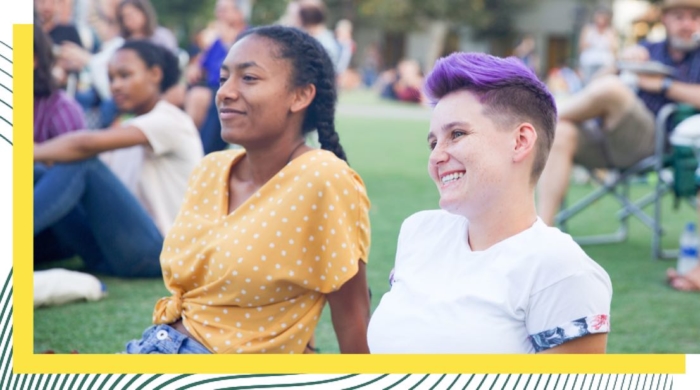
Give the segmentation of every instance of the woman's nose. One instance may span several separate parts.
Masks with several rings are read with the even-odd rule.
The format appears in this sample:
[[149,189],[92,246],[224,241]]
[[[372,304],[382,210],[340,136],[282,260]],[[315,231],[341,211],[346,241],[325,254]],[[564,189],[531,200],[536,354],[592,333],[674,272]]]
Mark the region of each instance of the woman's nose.
[[429,157],[429,161],[430,165],[438,165],[447,161],[449,157],[448,153],[446,153],[445,149],[439,144],[432,149]]
[[222,84],[220,86],[216,93],[216,102],[220,103],[227,99],[231,99],[233,100],[237,99],[239,95],[236,87],[233,82],[229,79]]
[[122,81],[118,78],[114,78],[110,80],[110,86],[111,90],[116,90],[121,88],[122,86]]

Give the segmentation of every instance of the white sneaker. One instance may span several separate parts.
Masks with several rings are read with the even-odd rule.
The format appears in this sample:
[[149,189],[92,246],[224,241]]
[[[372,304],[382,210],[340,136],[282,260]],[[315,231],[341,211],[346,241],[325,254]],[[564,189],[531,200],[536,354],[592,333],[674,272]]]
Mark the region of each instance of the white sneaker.
[[63,269],[54,269],[34,272],[34,307],[56,305],[60,305],[71,302],[81,300],[96,301],[104,298],[107,294],[105,285],[98,279],[92,275],[80,272]]

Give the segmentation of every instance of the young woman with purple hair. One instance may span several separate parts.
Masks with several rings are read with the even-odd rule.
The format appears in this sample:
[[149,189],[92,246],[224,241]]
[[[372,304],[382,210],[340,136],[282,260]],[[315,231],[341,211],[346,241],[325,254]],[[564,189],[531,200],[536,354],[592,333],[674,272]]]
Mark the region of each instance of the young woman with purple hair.
[[428,170],[440,193],[440,210],[422,211],[411,216],[402,224],[390,291],[384,295],[370,322],[368,342],[371,353],[605,353],[612,288],[608,274],[567,235],[544,224],[537,215],[535,207],[535,184],[545,165],[554,135],[556,110],[553,98],[534,73],[515,58],[503,59],[484,54],[456,53],[437,62],[426,83],[426,93],[434,105],[427,141],[431,151]]

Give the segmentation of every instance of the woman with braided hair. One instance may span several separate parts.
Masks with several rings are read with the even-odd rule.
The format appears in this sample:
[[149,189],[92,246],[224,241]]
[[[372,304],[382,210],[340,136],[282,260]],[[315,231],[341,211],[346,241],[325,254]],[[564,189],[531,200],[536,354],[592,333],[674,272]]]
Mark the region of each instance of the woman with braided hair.
[[[153,317],[154,325],[146,330],[141,339],[127,343],[127,353],[303,353],[314,331],[324,306],[328,300],[341,353],[367,353],[366,331],[369,318],[369,300],[365,269],[370,241],[368,211],[369,203],[362,180],[348,165],[333,124],[336,96],[334,67],[321,45],[309,35],[295,28],[272,26],[253,29],[244,33],[231,48],[221,67],[220,86],[216,98],[224,141],[242,146],[244,150],[228,150],[207,155],[191,177],[184,203],[173,227],[166,237],[161,258],[165,283],[172,295],[157,302]],[[317,130],[322,150],[313,149],[305,144],[305,133]]]

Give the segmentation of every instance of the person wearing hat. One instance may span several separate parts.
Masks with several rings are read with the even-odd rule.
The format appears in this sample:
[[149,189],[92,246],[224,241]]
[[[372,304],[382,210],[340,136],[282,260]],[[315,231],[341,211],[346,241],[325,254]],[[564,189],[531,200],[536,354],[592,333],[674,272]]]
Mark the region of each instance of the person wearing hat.
[[628,48],[619,55],[622,61],[646,62],[651,61],[665,65],[673,70],[672,75],[663,74],[639,73],[632,76],[633,84],[616,75],[605,75],[594,79],[583,89],[559,107],[559,117],[556,129],[556,134],[548,161],[539,181],[538,213],[546,224],[552,225],[566,192],[573,163],[592,168],[626,168],[653,154],[655,147],[655,117],[660,109],[669,102],[685,103],[700,110],[700,0],[665,0],[662,5],[662,20],[668,37],[663,41],[654,43],[644,42],[637,46]]

